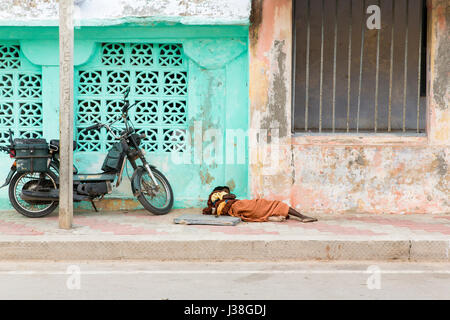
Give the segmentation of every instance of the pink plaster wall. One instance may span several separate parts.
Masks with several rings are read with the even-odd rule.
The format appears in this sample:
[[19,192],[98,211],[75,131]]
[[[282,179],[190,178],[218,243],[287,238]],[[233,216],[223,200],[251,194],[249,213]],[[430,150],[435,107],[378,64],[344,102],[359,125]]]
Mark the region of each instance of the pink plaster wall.
[[264,154],[272,151],[274,146],[263,146],[256,139],[251,142],[250,163],[251,196],[282,200],[306,212],[335,213],[355,212],[366,213],[450,213],[450,181],[449,166],[450,120],[448,104],[449,98],[449,68],[450,64],[449,13],[446,0],[432,0],[428,2],[429,13],[428,42],[428,90],[427,137],[402,137],[390,135],[350,136],[343,135],[329,136],[291,136],[291,116],[292,6],[290,0],[253,0],[250,35],[250,127],[255,130],[266,129],[278,125],[280,130],[279,149],[280,159],[268,169],[268,164],[264,162]]

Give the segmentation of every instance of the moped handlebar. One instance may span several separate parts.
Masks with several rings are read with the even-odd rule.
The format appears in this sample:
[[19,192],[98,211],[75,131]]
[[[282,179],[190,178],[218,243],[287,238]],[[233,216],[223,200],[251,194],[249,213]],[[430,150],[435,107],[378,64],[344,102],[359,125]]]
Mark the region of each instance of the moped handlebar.
[[102,125],[102,124],[97,123],[97,124],[90,126],[84,129],[84,130],[88,131],[97,130],[101,129]]
[[9,139],[10,145],[8,146],[0,146],[0,151],[3,152],[10,153],[10,151],[13,147],[14,148],[13,132],[10,128],[8,131],[9,135]]
[[10,152],[10,148],[8,147],[0,146],[0,151],[8,153]]
[[109,126],[116,122],[121,118],[123,118],[128,131],[127,116],[127,111],[138,103],[131,104],[127,101],[127,96],[128,98],[131,89],[128,87],[125,92],[124,97],[124,105],[122,109],[122,117],[118,118],[108,125],[109,124],[104,124],[98,123],[88,127],[84,128],[83,130],[87,131],[98,130],[104,127],[109,131],[110,131],[113,136],[114,137],[115,137],[114,133],[111,130]]
[[137,103],[130,105],[129,101],[127,99],[129,95],[131,89],[132,88],[128,87],[125,92],[124,97],[124,105],[122,109],[122,113],[125,114],[127,113],[129,109],[135,105]]
[[124,96],[124,100],[127,99],[128,96],[130,92],[131,88],[129,87],[128,87],[125,92]]

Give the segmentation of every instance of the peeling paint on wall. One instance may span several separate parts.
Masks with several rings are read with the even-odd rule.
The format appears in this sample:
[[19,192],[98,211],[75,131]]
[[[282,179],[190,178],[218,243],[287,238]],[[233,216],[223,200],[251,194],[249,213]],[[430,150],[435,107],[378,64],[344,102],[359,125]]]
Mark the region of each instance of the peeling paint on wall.
[[[450,41],[440,41],[437,47],[436,67],[441,71],[436,76],[433,82],[433,95],[439,109],[443,111],[447,110],[448,108],[450,92],[450,82],[449,78],[450,72]],[[434,5],[434,10],[438,15],[434,18],[437,20],[436,35],[438,37],[447,37],[447,40],[450,32],[450,9],[448,1],[440,1]]]
[[[270,146],[265,149],[256,144],[252,146],[250,171],[252,196],[281,200],[306,213],[345,213],[349,212],[368,213],[450,213],[449,197],[450,191],[449,156],[450,120],[448,104],[450,87],[448,80],[450,63],[449,18],[448,1],[431,0],[430,6],[432,10],[430,23],[432,34],[429,38],[429,65],[430,95],[428,99],[428,137],[409,137],[398,135],[314,135],[291,136],[289,129],[286,135],[280,134],[280,160],[273,174],[264,174],[268,166],[262,161],[264,152],[270,151]],[[292,12],[290,1],[254,0],[250,28],[250,128],[269,128],[277,120],[286,119],[286,129],[290,127],[291,54],[292,30],[290,24]],[[285,100],[283,92],[289,92]]]
[[[287,119],[286,115],[287,95],[288,91],[286,86],[288,82],[286,75],[286,64],[285,41],[281,40],[275,40],[273,44],[271,59],[276,63],[275,70],[276,70],[273,74],[273,79],[271,79],[271,86],[268,92],[268,109],[261,121],[261,128],[265,129],[274,128],[279,128],[279,134],[282,139],[288,134],[287,129]],[[270,135],[267,142],[270,143]]]
[[390,147],[364,147],[356,146],[352,147],[338,146],[334,147],[312,146],[296,146],[294,150],[296,178],[292,190],[292,205],[306,212],[333,213],[358,212],[387,213],[420,213],[432,211],[441,212],[448,210],[448,196],[450,192],[450,178],[448,170],[448,153],[439,148],[433,149]]
[[[74,16],[76,20],[96,21],[100,24],[107,24],[106,20],[115,20],[128,17],[149,18],[153,21],[162,21],[177,22],[185,24],[248,24],[250,12],[250,0],[225,0],[221,1],[207,0],[199,0],[195,1],[179,0],[76,0]],[[40,21],[40,25],[53,25],[58,19],[58,0],[1,0],[0,5],[0,20],[3,25],[11,25],[14,21],[17,25],[21,21],[25,25],[33,20]]]

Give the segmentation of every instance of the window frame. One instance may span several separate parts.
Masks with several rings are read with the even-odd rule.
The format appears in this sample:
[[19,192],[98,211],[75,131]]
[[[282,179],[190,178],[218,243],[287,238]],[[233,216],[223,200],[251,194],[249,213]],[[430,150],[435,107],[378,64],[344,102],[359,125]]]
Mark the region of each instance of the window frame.
[[424,24],[426,29],[422,31],[422,39],[426,38],[425,53],[421,56],[425,55],[425,61],[421,62],[425,65],[426,73],[421,75],[425,77],[425,90],[426,94],[425,99],[425,132],[421,133],[403,132],[312,132],[308,132],[295,130],[295,81],[296,59],[296,39],[295,14],[296,0],[292,0],[291,21],[291,39],[292,43],[291,60],[291,74],[290,78],[291,84],[291,125],[291,141],[292,145],[346,145],[369,146],[425,146],[430,144],[429,138],[430,126],[429,112],[430,110],[430,88],[429,84],[430,44],[431,40],[429,36],[431,25],[431,18],[430,20],[431,11],[428,7],[428,0],[424,0],[424,5],[426,20]]

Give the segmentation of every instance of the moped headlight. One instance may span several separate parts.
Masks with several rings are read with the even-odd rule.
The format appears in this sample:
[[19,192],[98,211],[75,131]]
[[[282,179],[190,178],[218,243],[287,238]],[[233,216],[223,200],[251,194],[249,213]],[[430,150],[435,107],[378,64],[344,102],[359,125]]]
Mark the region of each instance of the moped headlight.
[[135,160],[139,158],[139,155],[138,150],[134,149],[132,149],[128,152],[128,156],[130,160]]

